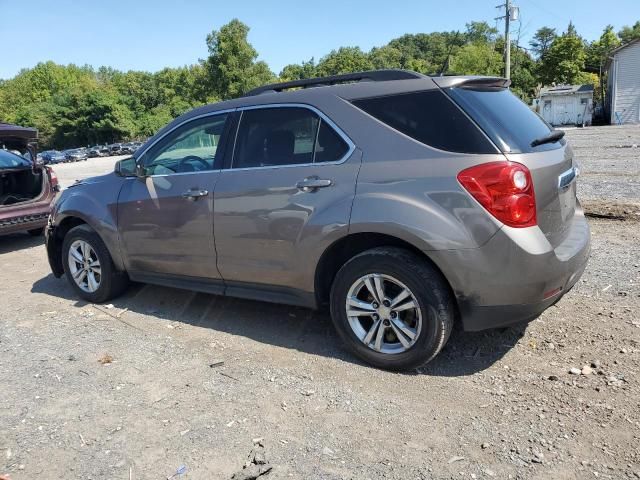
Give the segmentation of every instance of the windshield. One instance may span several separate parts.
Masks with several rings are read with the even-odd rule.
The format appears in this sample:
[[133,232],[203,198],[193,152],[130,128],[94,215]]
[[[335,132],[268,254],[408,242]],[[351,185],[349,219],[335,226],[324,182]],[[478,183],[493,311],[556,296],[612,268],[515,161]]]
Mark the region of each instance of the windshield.
[[507,89],[501,88],[450,88],[445,90],[450,96],[485,132],[503,152],[522,153],[545,151],[559,148],[565,144],[564,140],[544,144],[534,147],[530,146],[533,141],[548,136],[552,129],[547,123]]
[[30,168],[32,165],[30,161],[22,157],[5,150],[0,150],[0,169],[23,168]]

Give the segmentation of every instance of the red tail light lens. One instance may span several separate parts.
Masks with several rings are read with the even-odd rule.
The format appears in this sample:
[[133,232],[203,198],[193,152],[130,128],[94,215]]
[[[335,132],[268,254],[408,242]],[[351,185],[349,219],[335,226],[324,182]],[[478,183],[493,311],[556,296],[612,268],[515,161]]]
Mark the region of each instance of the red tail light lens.
[[59,187],[59,183],[58,178],[54,171],[51,168],[47,167],[47,170],[49,174],[49,178],[51,187],[55,190]]
[[535,196],[530,172],[527,167],[518,163],[505,161],[481,164],[461,171],[457,176],[458,180],[467,191],[485,208],[495,217],[506,225],[519,228],[537,225]]

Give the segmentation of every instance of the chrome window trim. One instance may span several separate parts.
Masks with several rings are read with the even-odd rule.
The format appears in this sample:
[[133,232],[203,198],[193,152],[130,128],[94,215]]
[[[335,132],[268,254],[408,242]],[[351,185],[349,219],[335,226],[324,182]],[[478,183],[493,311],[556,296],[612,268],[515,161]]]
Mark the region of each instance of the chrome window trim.
[[[234,109],[228,109],[206,113],[192,117],[188,118],[176,125],[171,129],[155,140],[142,151],[136,158],[136,165],[140,159],[141,160],[144,155],[159,142],[164,139],[171,134],[181,127],[193,121],[208,117],[211,117],[223,114],[234,113],[237,109],[233,108]],[[162,176],[173,175],[171,174],[166,174]],[[183,172],[186,173],[195,173],[193,172]],[[212,169],[207,171],[213,171]]]
[[[326,165],[338,165],[344,163],[352,156],[355,151],[356,147],[353,141],[330,118],[317,108],[311,105],[302,103],[276,103],[272,104],[266,104],[246,106],[235,109],[241,113],[241,116],[239,120],[234,141],[234,145],[231,165],[222,171],[239,171],[256,170],[275,169],[297,167],[319,166]],[[345,155],[339,159],[331,162],[317,162],[284,165],[261,166],[234,168],[233,164],[235,160],[236,148],[238,133],[242,123],[243,112],[247,110],[268,109],[271,108],[304,108],[313,112],[319,116],[321,120],[326,122],[347,144],[349,148]]]

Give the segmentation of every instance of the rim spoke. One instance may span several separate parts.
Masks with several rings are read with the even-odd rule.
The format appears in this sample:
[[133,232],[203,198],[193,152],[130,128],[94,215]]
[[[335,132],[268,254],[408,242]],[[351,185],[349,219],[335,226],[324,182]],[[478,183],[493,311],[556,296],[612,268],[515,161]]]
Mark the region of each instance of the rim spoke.
[[89,265],[89,267],[94,268],[92,269],[98,268],[98,269],[100,268],[100,264],[98,260],[93,260]]
[[347,310],[347,316],[371,316],[375,313],[373,311],[361,310]]
[[375,345],[374,346],[375,350],[380,351],[382,350],[382,346],[384,338],[384,335],[386,328],[385,326],[381,324],[378,329],[375,341]]
[[94,266],[91,270],[94,274],[101,275],[101,267],[99,266],[95,267]]
[[88,248],[88,244],[85,242],[81,242],[80,245],[81,250],[82,254],[83,260],[89,260],[90,258],[90,253]]
[[416,308],[416,306],[413,300],[410,301],[405,303],[401,305],[394,307],[395,312],[403,311]]
[[370,344],[375,334],[379,329],[380,323],[381,325],[381,320],[377,320],[372,326],[369,330],[366,335],[363,339],[363,341],[366,345]]
[[379,303],[379,305],[382,301],[378,296],[377,291],[374,285],[373,284],[372,279],[371,277],[367,277],[364,281],[364,282],[366,286],[373,298],[375,302]]
[[414,340],[415,336],[415,331],[409,327],[402,321],[396,318],[391,320],[392,326],[393,326],[398,329],[411,340]]
[[79,269],[72,273],[73,278],[80,282],[80,277],[82,277],[82,274],[86,272],[85,271],[84,269]]
[[393,308],[401,302],[410,296],[411,296],[411,292],[407,289],[403,289],[391,302],[391,308]]
[[95,278],[94,272],[93,271],[89,271],[87,276],[88,284],[88,288],[92,291],[93,291],[97,290],[98,286],[98,284]]
[[372,305],[372,304],[362,301],[354,297],[349,297],[348,304],[353,307],[371,312],[375,310]]
[[411,344],[409,340],[407,339],[403,333],[395,324],[393,321],[390,325],[395,334],[397,338],[400,342],[405,348],[409,348]]
[[76,249],[70,249],[69,252],[73,258],[76,262],[82,264],[83,262],[82,254]]
[[374,284],[378,297],[380,303],[381,303],[385,300],[386,296],[385,294],[383,280],[380,276],[376,275],[374,278]]

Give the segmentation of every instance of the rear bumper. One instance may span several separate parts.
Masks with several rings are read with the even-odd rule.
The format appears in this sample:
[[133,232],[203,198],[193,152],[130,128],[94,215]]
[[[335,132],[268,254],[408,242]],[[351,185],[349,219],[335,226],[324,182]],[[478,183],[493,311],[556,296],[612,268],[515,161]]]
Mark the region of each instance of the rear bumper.
[[586,267],[590,251],[590,230],[583,211],[578,207],[564,241],[554,248],[538,227],[519,229],[504,227],[485,245],[476,249],[433,252],[428,253],[448,279],[456,295],[464,329],[468,331],[474,331],[504,326],[533,320],[570,290],[580,278]]
[[47,212],[25,215],[19,215],[11,218],[0,220],[0,235],[2,235],[20,232],[42,228],[46,226],[49,213],[47,210]]

